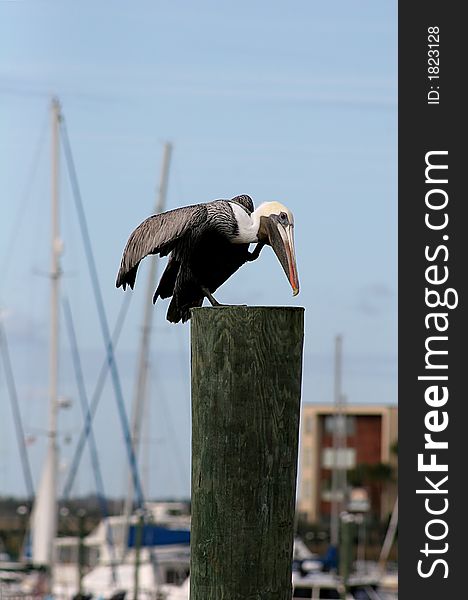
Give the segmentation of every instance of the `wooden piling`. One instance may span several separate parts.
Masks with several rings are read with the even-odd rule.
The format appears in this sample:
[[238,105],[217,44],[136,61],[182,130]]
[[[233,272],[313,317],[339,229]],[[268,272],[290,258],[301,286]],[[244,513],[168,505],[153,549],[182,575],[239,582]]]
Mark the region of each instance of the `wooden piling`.
[[304,309],[299,307],[229,307],[193,309],[191,325],[192,373],[192,504],[191,537],[191,600],[291,600],[292,559],[301,385]]

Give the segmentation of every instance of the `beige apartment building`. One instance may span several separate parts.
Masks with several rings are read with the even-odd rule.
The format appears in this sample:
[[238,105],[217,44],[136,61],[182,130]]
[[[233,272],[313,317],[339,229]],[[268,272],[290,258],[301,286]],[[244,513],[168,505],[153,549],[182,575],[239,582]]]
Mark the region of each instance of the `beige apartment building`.
[[[396,477],[397,458],[394,450],[398,437],[398,407],[374,404],[346,405],[343,410],[341,441],[337,451],[334,450],[335,429],[337,422],[334,405],[330,404],[305,404],[302,409],[298,493],[298,511],[301,518],[311,523],[326,522],[330,519],[332,492],[332,470],[338,464],[343,471],[350,474],[360,468],[370,471],[373,465],[390,465]],[[375,517],[383,519],[391,512],[397,493],[396,481],[378,481],[378,466],[375,481],[369,479],[361,485],[367,490],[370,503],[370,510]],[[348,492],[352,486],[348,480],[347,486]]]

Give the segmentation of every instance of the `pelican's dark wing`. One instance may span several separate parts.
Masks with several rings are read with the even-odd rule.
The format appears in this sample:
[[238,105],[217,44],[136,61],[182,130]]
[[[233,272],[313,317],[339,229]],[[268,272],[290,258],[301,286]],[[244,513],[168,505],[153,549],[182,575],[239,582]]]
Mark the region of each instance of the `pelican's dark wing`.
[[201,227],[207,221],[207,205],[200,204],[176,209],[149,217],[136,228],[130,236],[123,254],[116,282],[116,287],[122,286],[125,291],[127,284],[133,289],[137,271],[140,261],[149,254],[159,254],[163,256],[169,254],[180,239],[188,233]]
[[252,200],[250,196],[246,195],[240,195],[235,197],[230,200],[231,202],[235,202],[239,204],[244,207],[247,211],[249,215],[254,211],[254,205]]

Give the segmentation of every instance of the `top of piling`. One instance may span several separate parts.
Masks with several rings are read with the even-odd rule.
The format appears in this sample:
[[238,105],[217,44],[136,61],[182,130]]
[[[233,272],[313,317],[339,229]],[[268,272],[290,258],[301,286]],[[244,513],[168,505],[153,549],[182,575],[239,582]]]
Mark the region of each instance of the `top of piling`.
[[269,311],[273,312],[280,311],[297,311],[304,312],[305,308],[301,306],[261,306],[253,305],[255,306],[245,305],[223,305],[214,307],[210,306],[200,307],[195,307],[191,309],[192,314],[209,311],[231,311],[236,312],[265,311]]

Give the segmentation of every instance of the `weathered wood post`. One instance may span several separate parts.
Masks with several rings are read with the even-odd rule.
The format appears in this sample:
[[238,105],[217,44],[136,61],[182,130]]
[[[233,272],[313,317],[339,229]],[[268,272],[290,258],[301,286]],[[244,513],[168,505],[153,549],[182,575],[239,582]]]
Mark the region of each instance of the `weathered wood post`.
[[192,509],[191,532],[191,600],[291,600],[292,556],[300,408],[304,309],[299,307],[229,307],[193,309],[191,325],[192,373]]

